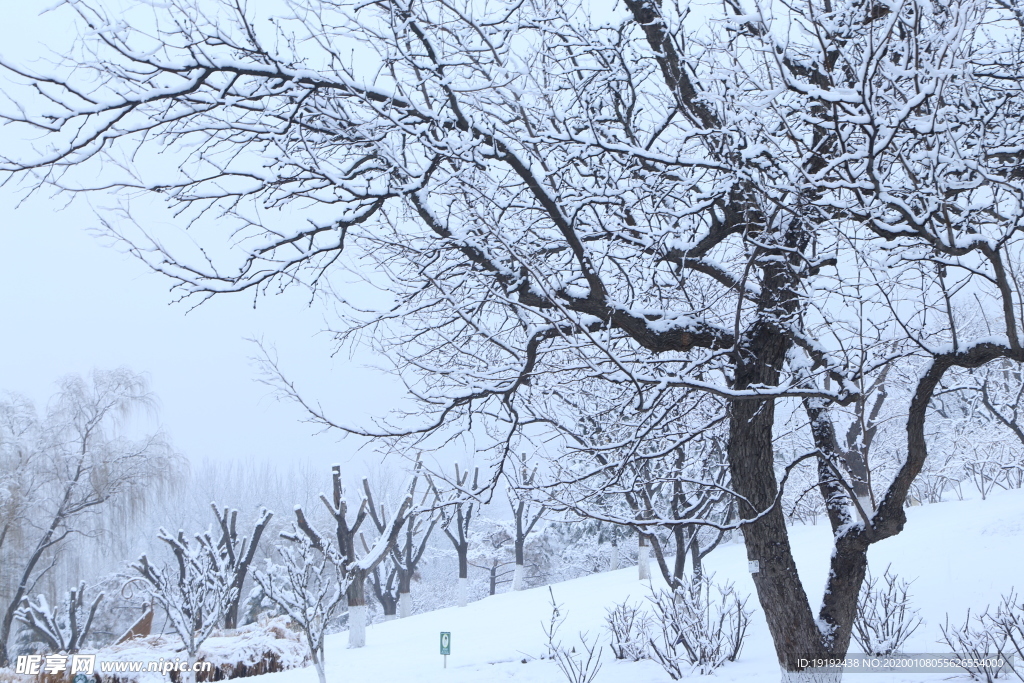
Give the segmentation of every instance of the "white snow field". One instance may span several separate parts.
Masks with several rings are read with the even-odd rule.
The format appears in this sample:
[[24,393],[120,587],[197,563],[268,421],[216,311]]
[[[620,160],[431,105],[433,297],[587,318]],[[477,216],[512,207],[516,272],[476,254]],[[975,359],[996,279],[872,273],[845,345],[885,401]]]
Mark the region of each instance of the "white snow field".
[[[553,661],[538,659],[547,652],[542,624],[551,617],[548,587],[492,596],[461,608],[453,607],[368,627],[366,648],[347,650],[345,632],[327,637],[327,680],[333,683],[351,681],[379,683],[475,683],[510,680],[543,683],[561,683],[566,680]],[[912,581],[911,595],[925,622],[904,648],[907,653],[946,653],[949,647],[937,642],[947,613],[952,624],[962,624],[968,607],[975,613],[1015,586],[1024,590],[1024,490],[993,493],[988,499],[947,502],[910,508],[905,532],[872,547],[869,557],[873,573],[880,575],[888,565],[901,577]],[[607,644],[609,637],[603,623],[606,609],[623,600],[644,601],[650,589],[638,579],[636,566],[553,585],[554,596],[569,615],[559,633],[565,646],[577,642],[580,629],[601,637],[603,666],[594,683],[661,683],[672,680],[656,663],[615,661]],[[779,671],[765,622],[755,598],[743,546],[734,541],[715,550],[706,562],[716,581],[732,580],[754,610],[750,632],[739,661],[725,665],[710,677],[693,674],[685,680],[752,682],[779,681]],[[823,518],[817,525],[793,527],[792,540],[799,567],[813,604],[821,598],[830,550],[830,532]],[[914,681],[969,680],[966,674],[935,673],[921,674],[872,672],[846,675],[843,680],[867,683]],[[263,675],[259,683],[316,683],[313,667]],[[451,632],[451,652],[445,670],[439,650],[439,633]],[[652,575],[659,575],[652,562]]]

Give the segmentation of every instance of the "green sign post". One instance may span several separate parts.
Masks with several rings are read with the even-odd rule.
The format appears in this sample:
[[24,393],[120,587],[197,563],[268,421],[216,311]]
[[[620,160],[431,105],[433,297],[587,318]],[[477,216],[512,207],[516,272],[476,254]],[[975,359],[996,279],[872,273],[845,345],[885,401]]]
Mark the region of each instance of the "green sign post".
[[444,668],[446,668],[447,656],[450,655],[451,645],[451,632],[441,632],[440,637],[440,652],[444,657]]

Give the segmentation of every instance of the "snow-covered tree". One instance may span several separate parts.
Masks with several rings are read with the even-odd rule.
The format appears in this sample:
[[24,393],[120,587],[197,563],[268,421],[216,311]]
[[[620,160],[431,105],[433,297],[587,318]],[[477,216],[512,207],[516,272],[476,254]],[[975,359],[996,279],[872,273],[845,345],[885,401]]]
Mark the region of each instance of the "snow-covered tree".
[[224,627],[228,629],[236,628],[238,624],[238,609],[245,580],[254,557],[261,537],[273,515],[265,507],[261,510],[254,524],[251,536],[244,536],[239,543],[236,525],[238,510],[221,509],[214,503],[210,504],[221,531],[218,543],[218,548],[225,553],[229,569],[232,575],[230,586],[232,592],[224,613]]
[[28,402],[14,398],[0,404],[0,508],[0,559],[4,583],[0,635],[0,666],[8,663],[8,642],[17,611],[39,583],[60,561],[59,550],[80,534],[102,535],[110,518],[139,506],[156,491],[155,486],[178,471],[178,459],[160,433],[134,440],[124,437],[125,421],[140,410],[150,409],[154,403],[143,377],[123,368],[111,371],[95,371],[88,381],[72,374],[62,379],[45,417],[41,420]]
[[320,683],[326,683],[324,641],[326,630],[345,598],[351,579],[346,577],[341,569],[343,560],[329,544],[317,545],[296,527],[289,533],[281,534],[290,543],[277,545],[277,550],[282,563],[277,565],[268,559],[266,569],[254,571],[253,577],[265,596],[293,621],[304,634]]
[[98,606],[104,597],[104,592],[97,593],[87,607],[85,601],[86,584],[83,580],[76,589],[70,590],[62,604],[51,607],[45,596],[40,594],[34,600],[26,598],[14,616],[18,621],[29,628],[49,647],[51,652],[62,652],[70,654],[78,652],[88,638]]
[[431,479],[431,485],[437,496],[442,530],[452,545],[457,555],[458,565],[457,600],[460,607],[467,606],[469,599],[469,580],[468,576],[470,541],[470,530],[474,515],[481,503],[472,497],[472,492],[479,489],[479,468],[474,468],[472,482],[469,478],[469,470],[462,471],[456,462],[454,479],[450,482],[451,486],[448,491],[441,492]]
[[153,603],[162,608],[172,629],[182,640],[189,664],[188,671],[184,672],[184,683],[195,683],[195,665],[200,647],[222,622],[224,612],[234,596],[233,572],[224,549],[218,546],[210,531],[195,534],[192,540],[187,539],[182,530],[175,537],[160,529],[159,539],[167,544],[176,560],[173,567],[167,564],[153,565],[144,553],[131,567],[135,574],[129,581],[130,586],[140,586]]
[[520,590],[524,589],[525,565],[525,550],[527,538],[543,518],[546,511],[543,505],[532,498],[532,492],[540,483],[537,479],[538,465],[529,466],[525,453],[518,461],[512,460],[509,469],[515,474],[506,477],[507,483],[506,492],[513,516],[514,568],[512,590]]
[[468,565],[487,572],[487,595],[496,595],[499,586],[511,582],[515,573],[514,544],[511,525],[483,517],[478,517],[474,529],[468,534]]
[[[63,4],[81,20],[83,39],[63,62],[40,71],[6,60],[5,69],[33,90],[3,111],[8,122],[47,137],[43,150],[2,162],[1,169],[71,192],[119,188],[168,198],[202,247],[193,251],[120,218],[109,226],[133,252],[198,299],[233,292],[266,292],[295,283],[335,293],[343,269],[384,292],[379,310],[339,296],[339,342],[368,344],[391,359],[421,407],[367,427],[337,420],[282,382],[324,426],[374,437],[440,444],[461,433],[480,438],[476,458],[491,456],[488,484],[496,485],[507,455],[542,433],[568,444],[545,406],[595,383],[617,390],[620,412],[670,420],[670,407],[696,392],[721,397],[729,479],[759,597],[786,681],[801,679],[797,656],[842,657],[847,650],[869,546],[904,529],[904,500],[928,459],[928,407],[947,372],[1004,359],[1023,362],[1018,275],[1024,211],[1024,147],[1021,18],[1010,4],[971,0],[889,2],[806,0],[777,5],[745,0],[702,6],[630,0],[594,16],[578,2],[453,3],[292,1],[269,22],[243,3],[178,0],[110,10],[99,0]],[[853,402],[883,365],[920,364],[906,402],[904,457],[871,511],[858,504],[837,436],[835,407]],[[813,448],[782,467],[813,459],[834,542],[823,600],[809,600],[789,546],[774,446],[779,411],[802,411]],[[981,336],[958,327],[953,309],[974,300],[992,332]],[[178,163],[146,165],[155,152],[169,152]],[[873,337],[855,331],[863,318],[872,319]]]
[[[348,608],[349,648],[365,647],[366,611],[365,585],[368,576],[395,548],[400,532],[408,520],[414,500],[409,492],[390,515],[388,521],[373,544],[366,544],[366,553],[360,554],[357,549],[357,538],[362,539],[360,529],[368,514],[369,497],[363,497],[353,519],[349,520],[345,488],[342,481],[340,465],[332,465],[332,498],[321,494],[321,501],[334,522],[335,552],[339,558],[340,578],[346,585],[346,597]],[[322,535],[312,527],[299,505],[295,509],[297,527],[319,552],[326,554],[330,544],[329,535]],[[364,479],[363,486],[365,493],[370,491],[368,482]]]
[[[369,577],[372,590],[380,603],[386,620],[395,616],[404,618],[412,614],[412,599],[411,588],[412,580],[423,557],[432,533],[439,518],[432,510],[437,494],[428,483],[423,489],[419,503],[412,508],[397,541],[382,563],[373,569]],[[391,524],[387,505],[382,503],[378,506],[375,502],[368,480],[364,478],[364,487],[370,516],[379,534],[383,534]],[[419,463],[416,463],[410,486],[402,494],[415,500],[421,477]],[[367,553],[370,549],[364,539],[364,548]]]

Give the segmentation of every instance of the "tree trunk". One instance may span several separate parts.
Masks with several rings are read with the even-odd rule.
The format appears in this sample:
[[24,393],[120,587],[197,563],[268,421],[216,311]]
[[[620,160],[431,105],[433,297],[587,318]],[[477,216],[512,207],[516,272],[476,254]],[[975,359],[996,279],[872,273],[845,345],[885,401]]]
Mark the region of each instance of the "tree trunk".
[[400,592],[398,602],[398,618],[406,618],[412,615],[413,607],[413,603],[410,591],[405,592]]
[[388,621],[396,618],[397,614],[399,599],[388,593],[384,593],[380,601],[383,612],[383,620]]
[[188,652],[187,659],[187,671],[183,672],[180,680],[183,683],[196,683],[196,678],[195,665],[197,661],[197,652]]
[[613,539],[612,543],[611,554],[609,569],[611,571],[615,571],[619,569],[619,564],[620,560],[619,555],[619,548],[617,540]]
[[349,605],[349,631],[348,648],[352,649],[364,647],[366,642],[366,608],[365,604]]
[[515,564],[513,576],[512,589],[514,591],[522,590],[523,586],[525,558],[525,536],[521,535],[516,537],[515,546]]
[[642,581],[647,581],[651,579],[649,556],[650,550],[649,540],[645,534],[639,532],[638,537],[638,567],[639,579]]
[[312,657],[315,670],[317,674],[319,683],[326,683],[326,679],[324,667],[324,664],[318,656],[314,652]]
[[[753,577],[759,600],[766,618],[780,665],[787,672],[800,671],[798,659],[827,656],[822,635],[797,572],[781,506],[775,504],[778,490],[774,468],[773,434],[775,403],[771,398],[764,400],[731,400],[729,406],[729,440],[727,452],[733,489],[740,495],[739,516],[745,520],[758,519],[742,526],[749,561],[757,565]],[[755,385],[776,387],[789,342],[785,335],[776,333],[769,325],[757,322],[742,346],[745,352],[737,364],[734,387],[739,390]]]
[[[0,626],[0,667],[4,667],[9,665],[8,643],[15,614],[27,592],[32,581],[32,574],[39,561],[47,550],[60,541],[68,533],[58,534],[56,541],[53,537],[67,516],[65,510],[74,487],[70,485],[65,491],[61,504],[49,526],[29,557],[19,582],[4,614],[3,622]],[[76,484],[78,480],[77,475],[71,483]]]
[[412,611],[411,584],[412,571],[400,569],[398,573],[398,618],[405,618],[411,616]]
[[347,591],[347,598],[349,610],[349,633],[348,648],[360,648],[365,646],[366,638],[366,618],[365,575],[359,570],[353,572],[355,576]]
[[457,549],[458,553],[459,571],[458,587],[457,590],[458,606],[465,607],[468,603],[468,543],[460,545]]

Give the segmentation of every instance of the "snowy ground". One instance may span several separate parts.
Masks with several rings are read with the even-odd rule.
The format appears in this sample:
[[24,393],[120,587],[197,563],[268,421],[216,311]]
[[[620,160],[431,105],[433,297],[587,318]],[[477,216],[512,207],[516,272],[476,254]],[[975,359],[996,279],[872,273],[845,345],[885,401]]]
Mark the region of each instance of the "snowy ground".
[[[538,658],[547,652],[541,623],[551,617],[548,588],[496,595],[462,608],[450,608],[368,627],[366,648],[348,651],[344,632],[327,638],[327,677],[329,682],[368,681],[375,683],[475,683],[513,679],[518,682],[562,683],[565,679],[552,661]],[[987,501],[975,500],[930,505],[908,509],[909,522],[903,534],[874,546],[870,552],[871,570],[880,575],[888,564],[902,577],[913,581],[911,592],[925,622],[905,648],[906,652],[943,653],[949,649],[937,642],[947,612],[952,623],[961,623],[969,606],[973,612],[999,600],[999,595],[1016,585],[1024,590],[1024,491],[994,493]],[[642,601],[648,590],[633,567],[554,585],[554,596],[569,614],[559,634],[565,645],[577,641],[580,629],[609,641],[603,625],[606,608],[624,600]],[[717,549],[707,560],[717,580],[733,580],[741,593],[752,594],[747,606],[756,608],[751,630],[740,661],[723,667],[709,680],[749,683],[778,680],[778,670],[764,618],[756,604],[743,546],[735,542]],[[802,577],[813,600],[817,600],[823,587],[830,547],[828,524],[793,528],[792,539]],[[671,679],[655,662],[616,662],[605,646],[602,669],[594,683],[662,683]],[[949,680],[953,674],[894,674],[876,673],[846,675],[846,680],[876,683]],[[316,683],[315,671],[308,667],[260,677],[259,683]],[[445,670],[439,652],[439,632],[452,632],[452,650]]]

